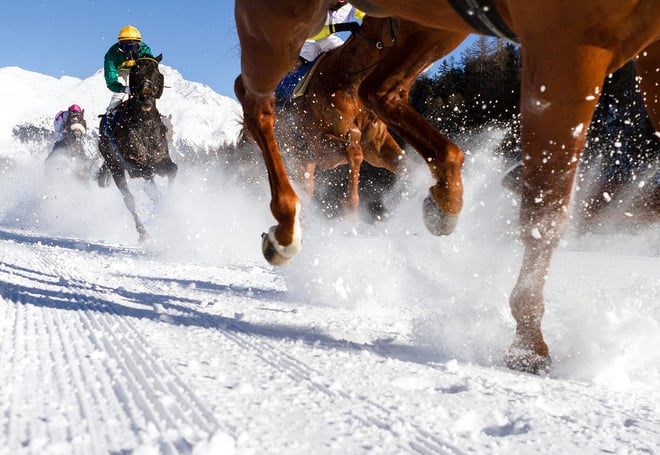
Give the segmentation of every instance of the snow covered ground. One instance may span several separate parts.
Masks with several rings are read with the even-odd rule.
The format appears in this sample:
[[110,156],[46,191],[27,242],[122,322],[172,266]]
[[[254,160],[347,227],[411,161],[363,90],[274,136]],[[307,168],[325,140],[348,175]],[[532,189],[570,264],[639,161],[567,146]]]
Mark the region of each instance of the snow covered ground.
[[490,153],[497,134],[474,137],[465,167],[466,202],[459,226],[453,236],[437,239],[425,231],[421,217],[422,200],[430,183],[427,173],[413,174],[402,190],[406,194],[385,223],[353,226],[325,220],[310,209],[305,212],[303,250],[287,268],[271,268],[261,257],[259,236],[271,223],[266,186],[246,188],[229,170],[183,167],[172,189],[163,186],[161,203],[153,208],[138,181],[130,182],[154,242],[141,246],[118,190],[49,179],[42,172],[44,154],[25,154],[21,144],[1,137],[0,214],[0,454],[155,454],[159,453],[236,454],[635,453],[660,454],[660,230],[654,224],[630,233],[582,236],[569,232],[555,257],[546,289],[545,335],[553,354],[554,370],[545,378],[509,371],[500,360],[511,340],[514,326],[507,298],[516,277],[522,249],[516,235],[517,201],[498,185],[502,165]]

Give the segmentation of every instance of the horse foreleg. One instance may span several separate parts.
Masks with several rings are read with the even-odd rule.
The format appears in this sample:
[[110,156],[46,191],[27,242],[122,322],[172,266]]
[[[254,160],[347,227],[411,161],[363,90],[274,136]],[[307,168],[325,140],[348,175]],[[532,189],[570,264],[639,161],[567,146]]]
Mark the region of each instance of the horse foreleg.
[[287,160],[289,168],[291,169],[291,179],[293,180],[294,184],[301,188],[304,194],[303,202],[303,206],[305,206],[312,200],[315,189],[315,173],[316,165],[308,158],[306,154],[299,154],[294,152],[290,154]]
[[299,218],[300,204],[287,175],[275,138],[274,129],[274,97],[273,92],[282,78],[294,65],[305,39],[318,33],[327,15],[329,0],[319,0],[299,2],[285,2],[261,0],[236,0],[234,13],[241,49],[241,74],[235,82],[235,92],[243,107],[245,126],[260,147],[268,173],[271,192],[270,209],[278,224],[270,228],[268,233],[263,235],[262,251],[268,262],[275,265],[284,265],[300,251],[302,236]]
[[133,217],[136,229],[139,235],[139,240],[142,241],[147,240],[149,236],[142,222],[137,213],[134,198],[128,187],[127,180],[124,172],[122,169],[121,173],[117,172],[113,174],[113,178],[123,197],[124,202]]
[[422,29],[419,34],[410,32],[419,25],[401,21],[401,30],[407,31],[361,85],[359,89],[360,99],[380,117],[384,122],[409,143],[421,154],[427,164],[436,183],[429,190],[430,194],[424,202],[424,219],[427,229],[435,235],[448,235],[454,231],[463,203],[463,187],[461,173],[464,156],[460,148],[438,131],[408,103],[408,96],[411,88],[418,75],[434,61],[451,51],[465,38],[466,34]]
[[516,322],[516,336],[506,360],[510,368],[535,373],[547,369],[550,364],[550,353],[542,335],[541,323],[544,311],[543,287],[550,268],[551,259],[565,227],[575,172],[591,119],[611,57],[605,50],[594,48],[571,49],[570,43],[551,43],[557,49],[527,46],[523,55],[521,110],[521,133],[523,164],[523,185],[520,218],[521,234],[524,245],[524,255],[518,278],[510,297],[511,312]]
[[318,157],[319,164],[326,168],[333,168],[340,164],[347,163],[349,167],[349,172],[347,190],[342,199],[342,204],[347,217],[353,222],[357,221],[357,215],[359,204],[359,183],[361,166],[364,159],[362,148],[360,144],[361,136],[360,130],[354,125],[346,132],[347,138],[337,136],[329,133],[324,136],[323,149],[329,152]]
[[273,265],[286,265],[301,249],[302,237],[299,214],[300,210],[300,203],[288,177],[274,134],[274,95],[260,96],[246,91],[243,85],[242,78],[240,75],[235,82],[235,93],[243,105],[245,125],[259,146],[268,172],[271,194],[270,210],[278,224],[262,235],[262,251],[266,260]]
[[171,187],[173,184],[176,176],[178,172],[178,166],[170,159],[167,164],[166,169],[166,173],[168,180],[168,187]]
[[161,195],[159,190],[153,178],[144,180],[144,188],[145,192],[155,206],[160,202]]

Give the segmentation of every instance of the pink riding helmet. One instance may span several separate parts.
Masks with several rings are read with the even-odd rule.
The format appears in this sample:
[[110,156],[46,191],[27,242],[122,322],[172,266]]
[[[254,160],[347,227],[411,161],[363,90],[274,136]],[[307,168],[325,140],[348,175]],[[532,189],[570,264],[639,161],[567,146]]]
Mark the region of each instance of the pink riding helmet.
[[72,105],[67,109],[71,112],[82,112],[82,110],[79,105],[75,104]]

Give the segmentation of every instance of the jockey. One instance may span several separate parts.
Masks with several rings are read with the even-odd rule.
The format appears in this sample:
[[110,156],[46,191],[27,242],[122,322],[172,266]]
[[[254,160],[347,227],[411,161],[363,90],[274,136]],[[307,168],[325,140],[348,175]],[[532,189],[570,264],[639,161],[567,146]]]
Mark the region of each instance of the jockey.
[[131,67],[135,64],[135,59],[145,56],[153,56],[150,47],[142,41],[140,33],[136,27],[128,25],[121,29],[118,35],[118,42],[112,45],[104,56],[104,75],[107,87],[113,92],[110,102],[106,110],[106,114],[111,114],[119,104],[126,99],[128,94],[130,93],[128,80]]
[[340,46],[345,41],[335,33],[347,31],[354,32],[358,29],[360,24],[354,20],[362,20],[365,14],[348,3],[344,0],[338,0],[328,11],[326,20],[321,32],[305,41],[301,49],[297,63],[293,70],[283,77],[275,91],[275,102],[278,109],[290,102],[298,85],[320,54]]
[[57,113],[54,120],[54,128],[56,135],[56,144],[64,139],[65,131],[67,126],[67,121],[70,115],[76,112],[80,114],[80,119],[79,124],[81,124],[84,129],[83,134],[85,134],[87,127],[86,122],[84,118],[84,112],[79,105],[75,104],[69,106],[67,110],[64,110]]
[[335,33],[345,31],[354,31],[358,25],[354,20],[362,20],[365,14],[348,3],[344,0],[339,0],[328,11],[324,27],[320,33],[304,42],[300,54],[301,63],[305,64],[309,62],[313,62],[321,53],[326,52],[343,44],[344,40]]

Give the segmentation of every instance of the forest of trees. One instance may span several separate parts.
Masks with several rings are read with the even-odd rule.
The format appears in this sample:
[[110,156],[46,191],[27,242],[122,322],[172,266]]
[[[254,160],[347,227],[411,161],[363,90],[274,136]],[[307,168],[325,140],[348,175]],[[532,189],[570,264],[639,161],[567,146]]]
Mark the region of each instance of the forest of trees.
[[[488,124],[496,124],[509,129],[509,137],[502,147],[502,152],[513,157],[519,153],[518,140],[521,61],[520,48],[500,40],[485,37],[481,37],[461,55],[460,61],[450,60],[443,61],[434,75],[424,75],[417,80],[410,94],[410,103],[441,131],[449,136],[478,128]],[[597,159],[603,167],[601,177],[607,181],[628,182],[636,174],[657,168],[660,157],[660,143],[648,118],[636,83],[634,66],[631,62],[606,79],[600,100],[594,115],[583,156],[584,161]]]
[[474,44],[463,53],[459,62],[453,59],[443,61],[434,75],[422,75],[411,89],[410,100],[411,105],[441,131],[449,136],[463,131],[495,122],[505,125],[515,123],[519,110],[520,88],[520,53],[517,47],[499,40],[495,40],[481,36]]

